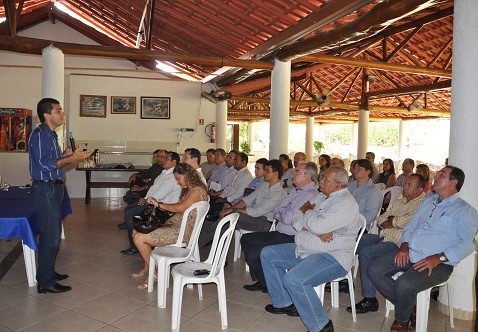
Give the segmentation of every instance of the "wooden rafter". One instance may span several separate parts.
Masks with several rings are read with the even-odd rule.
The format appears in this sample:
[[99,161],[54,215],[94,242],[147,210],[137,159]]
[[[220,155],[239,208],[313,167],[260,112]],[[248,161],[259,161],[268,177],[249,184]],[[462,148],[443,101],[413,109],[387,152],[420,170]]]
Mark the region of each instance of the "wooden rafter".
[[3,4],[5,11],[6,21],[9,31],[10,36],[16,36],[17,34],[17,29],[24,2],[24,0],[19,0],[18,3],[18,7],[16,7],[17,1],[18,0],[3,0]]

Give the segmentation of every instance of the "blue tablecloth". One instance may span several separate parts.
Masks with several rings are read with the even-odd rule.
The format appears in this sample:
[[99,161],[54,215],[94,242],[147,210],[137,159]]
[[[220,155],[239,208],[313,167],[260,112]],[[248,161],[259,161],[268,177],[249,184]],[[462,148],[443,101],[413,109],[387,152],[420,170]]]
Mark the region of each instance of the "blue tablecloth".
[[[0,239],[21,238],[24,243],[33,250],[38,251],[38,245],[36,241],[36,236],[38,233],[38,227],[36,221],[36,210],[30,196],[30,188],[10,187],[8,191],[0,190]],[[67,191],[66,192],[63,209],[63,218],[72,213],[70,201]]]

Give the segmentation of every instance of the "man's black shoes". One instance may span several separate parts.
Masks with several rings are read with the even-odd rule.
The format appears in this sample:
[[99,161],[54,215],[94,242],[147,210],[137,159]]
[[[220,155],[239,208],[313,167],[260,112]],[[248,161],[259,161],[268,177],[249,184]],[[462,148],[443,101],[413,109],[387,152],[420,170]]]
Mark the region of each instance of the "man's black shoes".
[[[343,280],[339,282],[339,293],[344,293],[348,294],[349,292],[348,282],[347,280]],[[326,292],[330,293],[331,291],[330,283],[328,283],[325,287],[325,292]]]
[[259,281],[258,281],[253,284],[249,285],[243,285],[243,287],[245,290],[252,291],[262,291],[264,293],[268,293],[267,288],[262,286]]
[[121,253],[125,255],[133,255],[138,253],[139,252],[137,248],[135,247],[131,247],[125,250],[122,250]]
[[299,314],[294,304],[292,304],[286,307],[282,308],[275,308],[272,304],[268,304],[265,308],[266,311],[273,314],[286,314],[286,315],[295,317],[299,316]]
[[126,225],[127,224],[123,222],[123,223],[117,225],[118,228],[122,230],[123,230],[127,229]]
[[70,276],[66,274],[60,274],[55,272],[55,277],[56,281],[59,281],[67,279]]
[[321,332],[334,332],[334,329],[332,321],[329,319],[328,323],[319,331]]
[[[357,315],[358,314],[360,314],[370,312],[374,312],[378,311],[379,305],[378,300],[374,297],[372,298],[365,298],[355,305]],[[349,312],[352,312],[352,308],[350,306],[345,309]]]
[[38,285],[37,288],[38,293],[60,293],[70,291],[72,288],[70,286],[66,286],[56,283],[50,286],[42,286]]

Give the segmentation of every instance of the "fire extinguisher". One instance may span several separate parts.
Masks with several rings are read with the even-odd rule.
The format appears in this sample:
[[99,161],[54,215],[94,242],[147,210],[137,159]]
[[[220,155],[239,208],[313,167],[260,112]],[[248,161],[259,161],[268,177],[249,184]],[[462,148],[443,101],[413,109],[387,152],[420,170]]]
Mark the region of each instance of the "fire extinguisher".
[[[216,141],[215,131],[216,129],[216,124],[213,122],[205,127],[205,132],[208,137],[210,137],[210,143],[215,143]],[[208,135],[207,128],[210,127],[210,132]]]

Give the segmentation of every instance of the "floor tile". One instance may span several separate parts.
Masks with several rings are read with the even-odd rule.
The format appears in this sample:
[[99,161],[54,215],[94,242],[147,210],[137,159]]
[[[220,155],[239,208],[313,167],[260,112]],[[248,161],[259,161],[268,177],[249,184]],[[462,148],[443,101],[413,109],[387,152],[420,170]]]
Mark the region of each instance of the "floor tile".
[[45,331],[54,332],[56,331],[81,332],[95,331],[107,325],[101,322],[84,316],[70,311],[68,311],[59,314],[53,317],[43,321],[28,328],[21,332],[30,332]]

